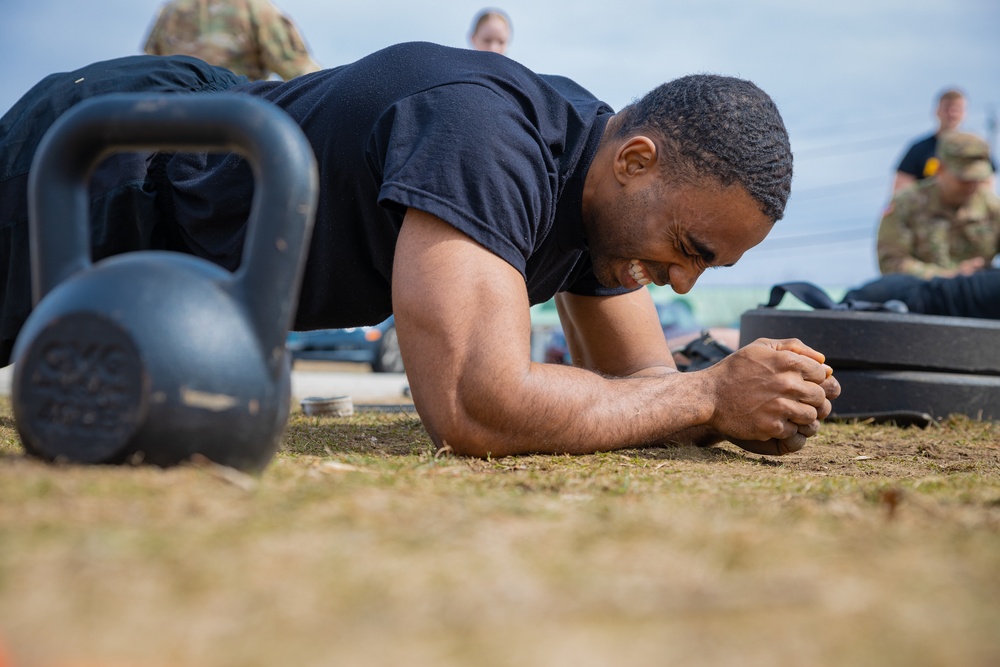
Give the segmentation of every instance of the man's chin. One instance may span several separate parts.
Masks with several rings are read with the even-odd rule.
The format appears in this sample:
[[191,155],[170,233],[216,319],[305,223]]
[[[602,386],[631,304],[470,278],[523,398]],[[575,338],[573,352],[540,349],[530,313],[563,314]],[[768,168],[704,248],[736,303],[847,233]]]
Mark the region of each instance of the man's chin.
[[592,258],[592,270],[598,282],[604,287],[610,289],[615,289],[623,287],[628,287],[628,285],[622,282],[622,277],[617,274],[613,267],[613,263],[598,261]]

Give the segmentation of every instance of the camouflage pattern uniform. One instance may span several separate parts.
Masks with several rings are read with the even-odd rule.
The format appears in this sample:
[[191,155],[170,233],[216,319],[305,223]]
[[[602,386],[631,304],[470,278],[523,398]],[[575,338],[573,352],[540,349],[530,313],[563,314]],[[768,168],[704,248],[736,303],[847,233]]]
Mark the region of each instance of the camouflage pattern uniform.
[[295,25],[267,0],[172,0],[163,7],[149,34],[144,50],[148,55],[190,55],[256,80],[269,78],[272,71],[286,80],[321,68],[310,56],[307,48]]
[[[881,274],[902,273],[926,279],[955,274],[961,262],[978,257],[983,258],[988,266],[1000,249],[1000,198],[984,184],[966,202],[957,208],[942,202],[938,176],[922,180],[896,194],[883,216],[878,231],[877,250]],[[985,181],[993,175],[986,143],[973,135],[954,132],[950,139],[939,142],[939,158],[946,169],[964,181]]]

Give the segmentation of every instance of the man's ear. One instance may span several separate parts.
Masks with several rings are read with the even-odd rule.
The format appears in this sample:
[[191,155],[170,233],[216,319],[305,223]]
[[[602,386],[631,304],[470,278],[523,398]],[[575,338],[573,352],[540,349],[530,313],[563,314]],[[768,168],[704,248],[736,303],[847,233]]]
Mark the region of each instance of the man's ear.
[[658,151],[655,142],[647,136],[639,135],[628,138],[619,148],[615,160],[615,177],[623,185],[631,178],[643,176],[654,171],[658,158]]

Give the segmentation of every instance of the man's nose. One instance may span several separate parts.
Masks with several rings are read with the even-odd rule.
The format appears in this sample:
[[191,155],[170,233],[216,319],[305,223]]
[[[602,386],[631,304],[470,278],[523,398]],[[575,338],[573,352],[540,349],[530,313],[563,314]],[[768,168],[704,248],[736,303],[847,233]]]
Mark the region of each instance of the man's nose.
[[703,271],[697,267],[688,265],[673,264],[669,270],[670,285],[674,292],[678,294],[687,294],[693,287]]

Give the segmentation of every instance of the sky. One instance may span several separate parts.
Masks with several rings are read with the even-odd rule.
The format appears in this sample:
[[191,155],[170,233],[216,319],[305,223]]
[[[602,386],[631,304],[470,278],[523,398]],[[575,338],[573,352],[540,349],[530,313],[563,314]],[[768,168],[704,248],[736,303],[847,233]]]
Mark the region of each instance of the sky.
[[[774,97],[788,128],[796,163],[792,194],[784,217],[761,245],[749,251],[735,267],[708,271],[699,284],[765,286],[788,280],[805,280],[836,288],[855,285],[878,276],[873,243],[879,217],[888,201],[894,169],[907,144],[937,128],[933,114],[938,93],[948,87],[959,87],[969,96],[965,130],[985,136],[996,147],[996,118],[1000,111],[1000,3],[996,0],[672,0],[611,3],[592,0],[504,0],[499,6],[511,16],[514,32],[508,56],[539,72],[569,76],[617,110],[662,82],[691,73],[713,73],[749,78]],[[0,111],[4,111],[43,76],[106,59],[139,53],[161,0],[0,0]],[[471,19],[485,4],[461,0],[337,2],[333,0],[274,0],[298,25],[315,58],[325,67],[348,63],[389,44],[420,39],[465,48]]]

